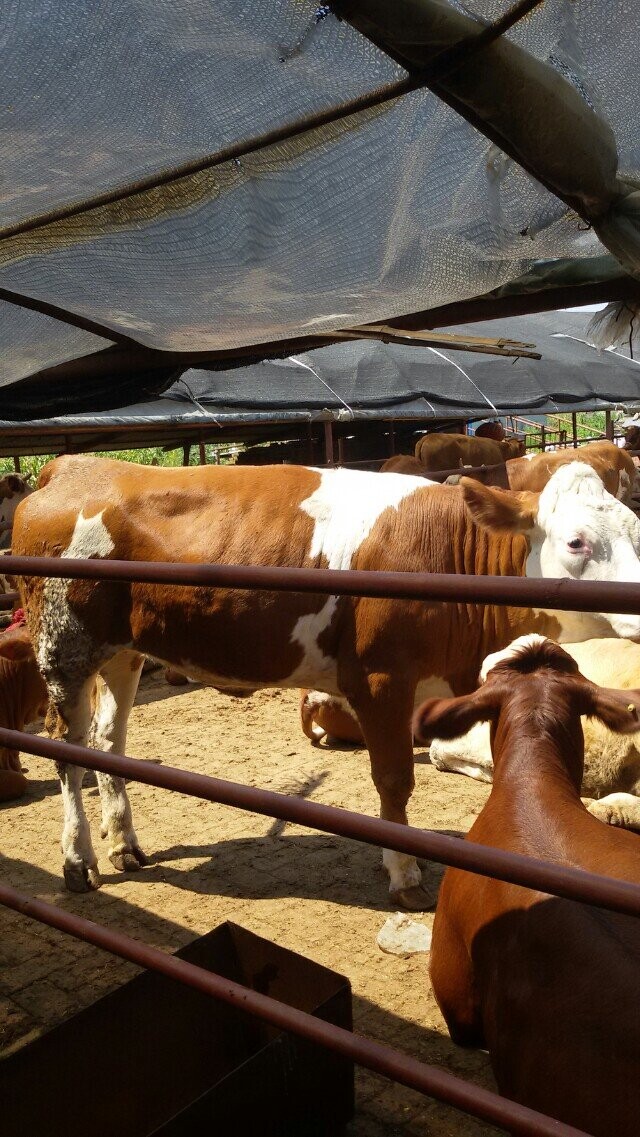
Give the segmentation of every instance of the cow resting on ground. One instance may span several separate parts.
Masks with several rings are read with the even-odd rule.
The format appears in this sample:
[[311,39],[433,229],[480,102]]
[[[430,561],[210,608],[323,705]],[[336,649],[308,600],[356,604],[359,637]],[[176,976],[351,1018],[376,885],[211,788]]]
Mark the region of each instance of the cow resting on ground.
[[[588,807],[591,813],[605,822],[640,830],[640,723],[638,733],[622,736],[613,733],[597,720],[584,720],[583,724],[585,759],[581,793],[586,797],[593,798]],[[603,686],[632,690],[640,687],[640,644],[620,639],[604,639],[564,645],[565,649],[576,662],[582,674],[591,681]],[[485,782],[491,782],[493,773],[489,726],[485,723],[478,723],[467,734],[455,739],[433,739],[430,746],[430,760],[438,769],[463,774]]]
[[[82,557],[483,574],[564,576],[577,579],[640,580],[640,520],[607,493],[594,471],[579,462],[558,472],[541,495],[513,494],[466,481],[457,489],[410,478],[337,469],[322,471],[297,467],[163,469],[69,455],[51,462],[41,473],[40,488],[19,507],[14,526],[14,552]],[[24,578],[21,589],[39,666],[46,681],[60,738],[82,744],[90,737],[98,748],[122,753],[144,653],[218,688],[308,687],[346,696],[362,727],[384,818],[404,824],[413,782],[412,714],[417,693],[472,691],[482,659],[526,630],[572,640],[603,634],[640,638],[640,617],[546,612],[529,609],[123,583]],[[72,890],[99,886],[99,875],[81,795],[82,770],[60,765],[64,810],[63,844],[65,877]],[[98,774],[109,856],[117,868],[137,868],[142,860],[123,780]],[[419,908],[429,904],[414,857],[385,850],[393,903]],[[91,694],[96,673],[103,677],[92,726]]]
[[[432,986],[454,1043],[488,1048],[500,1093],[597,1137],[636,1137],[640,1112],[640,1084],[637,1067],[640,1044],[640,920],[450,868],[443,878],[434,925],[430,962]],[[639,728],[640,693],[599,688],[582,677],[574,660],[556,644],[529,635],[489,660],[485,685],[471,695],[455,699],[429,700],[416,715],[416,734],[457,736],[479,720],[490,720],[495,771],[491,796],[468,835],[471,841],[640,884],[640,859],[637,835],[599,824],[584,808],[579,798],[583,758],[580,715],[595,716],[614,732],[631,733]]]

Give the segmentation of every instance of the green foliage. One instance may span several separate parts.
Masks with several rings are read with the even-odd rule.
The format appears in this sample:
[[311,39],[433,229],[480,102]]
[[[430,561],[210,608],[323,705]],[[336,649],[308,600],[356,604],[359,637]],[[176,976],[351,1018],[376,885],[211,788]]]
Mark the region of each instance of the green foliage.
[[[143,464],[163,466],[181,466],[183,461],[183,447],[167,451],[161,447],[148,447],[136,449],[100,452],[100,456]],[[52,459],[55,455],[34,455],[20,458],[21,473],[31,475],[34,482],[45,464]],[[218,451],[221,465],[233,460],[228,448],[222,449],[212,444],[205,444],[206,464],[214,464],[216,460],[216,451]],[[13,458],[0,458],[0,475],[14,471]],[[199,461],[198,445],[192,445],[190,452],[190,465],[197,465]]]

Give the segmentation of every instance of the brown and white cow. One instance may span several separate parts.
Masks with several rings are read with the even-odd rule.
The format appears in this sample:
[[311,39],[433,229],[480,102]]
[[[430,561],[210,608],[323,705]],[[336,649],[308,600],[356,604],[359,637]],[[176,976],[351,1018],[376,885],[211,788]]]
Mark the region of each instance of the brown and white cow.
[[607,440],[585,444],[577,450],[569,449],[541,453],[508,461],[506,465],[509,488],[516,491],[521,490],[540,492],[559,467],[577,460],[585,462],[593,467],[601,478],[608,491],[627,504],[631,502],[636,476],[636,469],[632,458],[626,451]]
[[[167,469],[69,455],[51,462],[41,474],[39,490],[19,506],[14,527],[15,553],[142,560],[564,577],[640,581],[640,520],[606,492],[595,471],[577,462],[559,471],[540,495],[509,493],[468,481],[454,489],[399,475],[289,467],[202,467]],[[640,639],[639,616],[543,612],[513,608],[171,586],[27,578],[20,585],[39,664],[58,717],[58,736],[82,744],[91,734],[96,747],[121,753],[144,653],[218,688],[308,687],[346,696],[363,728],[383,817],[403,824],[413,784],[412,714],[417,694],[471,691],[483,657],[530,629],[571,640],[614,635]],[[97,863],[81,798],[82,771],[62,766],[64,875],[72,890],[99,886]],[[110,859],[118,868],[134,868],[142,861],[123,781],[98,775]],[[420,908],[428,902],[414,858],[385,850],[393,903]],[[96,673],[103,677],[95,719],[91,724],[91,694]]]
[[[0,477],[0,525],[10,525],[13,521],[17,506],[25,497],[33,492],[33,488],[29,485],[25,478],[17,474],[10,474]],[[10,529],[3,529],[0,533],[0,549],[9,547],[11,542],[11,534]]]
[[[640,1112],[640,1081],[637,1068],[640,1043],[640,920],[509,883],[448,868],[442,881],[433,930],[430,961],[431,984],[454,1043],[487,1048],[500,1093],[595,1137],[636,1137]],[[479,720],[490,720],[495,771],[491,795],[467,837],[488,846],[586,870],[637,884],[640,880],[640,854],[637,835],[601,824],[584,809],[579,796],[584,755],[580,715],[599,718],[612,732],[632,733],[640,726],[640,692],[601,688],[582,676],[575,661],[558,645],[531,634],[486,661],[486,683],[474,693],[460,698],[430,700],[417,713],[416,733],[423,737],[435,734],[454,737]]]

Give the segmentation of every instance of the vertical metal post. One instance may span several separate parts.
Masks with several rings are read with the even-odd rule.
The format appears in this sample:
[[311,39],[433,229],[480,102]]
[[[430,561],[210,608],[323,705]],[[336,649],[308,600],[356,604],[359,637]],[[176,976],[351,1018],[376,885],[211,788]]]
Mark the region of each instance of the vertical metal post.
[[546,449],[546,431],[545,426],[543,423],[541,426],[541,451],[544,453]]
[[605,430],[606,438],[610,441],[614,441],[614,426],[612,418],[612,414],[610,410],[605,410]]
[[338,436],[338,465],[344,465],[345,453],[345,440],[342,436]]
[[204,442],[200,441],[198,445],[199,445],[199,465],[207,465],[206,451]]
[[16,473],[21,473],[21,469],[20,458],[19,456],[14,456],[13,459],[14,469]]
[[325,456],[325,461],[328,466],[335,466],[334,447],[333,421],[325,421],[324,426]]
[[190,456],[191,444],[183,444],[183,456],[182,465],[186,467],[190,465]]
[[574,449],[576,449],[578,445],[577,426],[577,415],[574,411],[571,415],[572,425],[572,444]]

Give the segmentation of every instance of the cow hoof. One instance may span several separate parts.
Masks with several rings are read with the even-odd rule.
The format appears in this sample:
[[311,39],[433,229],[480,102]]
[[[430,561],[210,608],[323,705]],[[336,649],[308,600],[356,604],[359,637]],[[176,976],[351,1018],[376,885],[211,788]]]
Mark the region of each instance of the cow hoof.
[[138,846],[134,846],[131,850],[125,850],[111,854],[109,858],[114,867],[119,871],[124,872],[135,872],[149,863],[148,858]]
[[390,901],[392,906],[396,908],[400,908],[411,911],[426,911],[434,908],[437,900],[437,890],[434,892],[429,892],[424,886],[420,884],[396,890],[390,892]]
[[96,866],[89,867],[83,861],[79,864],[65,864],[63,869],[66,888],[70,891],[76,893],[83,893],[93,891],[99,889],[101,885],[100,875]]

